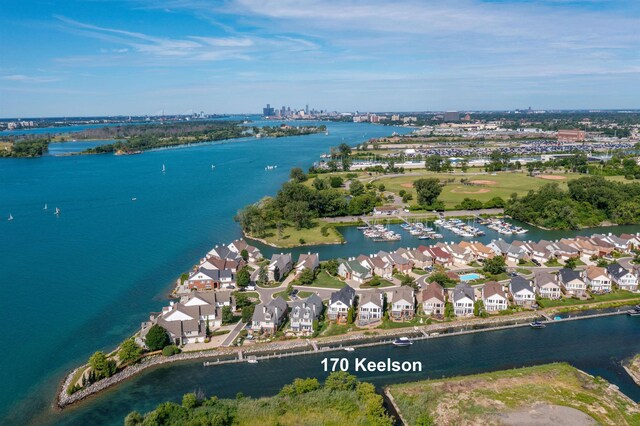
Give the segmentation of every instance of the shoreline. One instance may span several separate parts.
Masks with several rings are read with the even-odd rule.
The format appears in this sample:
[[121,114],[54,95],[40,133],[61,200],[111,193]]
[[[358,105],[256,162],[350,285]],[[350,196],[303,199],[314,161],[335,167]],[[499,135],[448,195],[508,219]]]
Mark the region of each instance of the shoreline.
[[[96,396],[103,391],[129,379],[150,368],[170,363],[218,357],[216,361],[204,366],[246,362],[245,355],[255,354],[257,359],[279,358],[342,350],[345,343],[362,341],[351,345],[355,348],[360,348],[390,344],[393,341],[385,338],[411,335],[413,340],[423,340],[502,330],[529,326],[530,320],[546,317],[543,313],[554,314],[553,307],[548,311],[523,312],[516,316],[498,316],[491,318],[462,320],[457,323],[445,322],[434,324],[374,331],[357,331],[349,334],[311,339],[295,339],[265,343],[242,349],[236,347],[218,348],[206,351],[183,352],[169,357],[157,354],[143,358],[139,363],[126,367],[112,376],[94,383],[88,387],[69,395],[66,392],[72,379],[78,370],[87,366],[82,365],[69,372],[60,383],[54,404],[54,409],[61,411],[90,397]],[[545,322],[553,323],[621,315],[627,313],[619,308],[617,310],[564,318]],[[308,350],[295,351],[303,348],[312,348]],[[475,326],[487,326],[480,328],[472,328]],[[441,332],[442,334],[432,335]]]

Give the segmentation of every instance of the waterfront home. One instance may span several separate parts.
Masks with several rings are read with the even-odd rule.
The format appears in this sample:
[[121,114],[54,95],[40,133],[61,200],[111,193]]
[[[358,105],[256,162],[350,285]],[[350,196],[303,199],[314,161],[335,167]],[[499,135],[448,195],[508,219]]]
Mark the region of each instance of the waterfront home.
[[433,259],[417,249],[404,249],[402,248],[397,250],[395,252],[414,263],[414,267],[422,269],[433,265]]
[[280,281],[291,271],[292,267],[292,258],[291,253],[281,253],[272,255],[270,262],[268,266],[268,277],[269,281]]
[[637,249],[640,247],[640,235],[636,234],[628,234],[624,233],[620,235],[620,238],[628,242],[627,243],[628,250],[632,250]]
[[521,260],[527,260],[528,256],[526,251],[520,246],[509,243],[501,239],[496,240],[492,240],[487,246],[495,252],[495,253],[504,257],[506,261],[510,261],[516,263]]
[[451,297],[454,309],[454,314],[457,316],[473,316],[475,299],[475,290],[467,283],[459,283],[452,291]]
[[597,255],[600,256],[607,256],[614,250],[614,246],[612,244],[605,241],[599,238],[589,237],[577,236],[576,239],[581,240],[585,240],[592,244],[598,250]]
[[360,254],[356,260],[365,268],[372,274],[385,278],[391,278],[393,274],[393,265],[388,261],[381,257],[377,255],[372,255],[368,257]]
[[476,260],[476,259],[472,254],[470,250],[467,250],[457,244],[451,244],[437,243],[436,246],[448,253],[451,257],[453,265],[466,265]]
[[228,247],[223,245],[221,246],[216,245],[214,248],[207,253],[207,257],[216,257],[221,259],[236,260],[241,260],[242,258],[239,252],[232,251]]
[[371,324],[381,320],[383,316],[384,300],[382,290],[374,290],[362,293],[359,297],[358,310],[358,324],[362,326]]
[[443,250],[439,247],[430,247],[420,246],[419,249],[427,256],[433,259],[433,263],[445,266],[453,266],[452,256],[447,252]]
[[588,266],[583,273],[584,280],[587,285],[593,292],[600,293],[611,292],[611,280],[607,274],[606,269],[601,267],[593,266]]
[[509,290],[512,295],[515,304],[522,306],[528,307],[532,306],[535,302],[535,292],[531,281],[519,275],[511,278],[509,286]]
[[580,254],[579,250],[566,244],[562,242],[552,242],[548,247],[551,252],[552,252],[554,257],[559,260],[565,261],[571,258],[579,258]]
[[315,271],[319,266],[319,253],[313,253],[315,254],[310,253],[304,254],[300,254],[295,268],[296,270],[296,276],[298,276],[306,269],[310,269],[308,270]]
[[187,287],[191,290],[212,290],[222,288],[232,288],[235,283],[235,275],[229,270],[212,270],[204,268],[199,268],[198,270],[191,273],[186,281]]
[[384,258],[391,263],[392,267],[400,273],[407,274],[413,269],[414,265],[413,261],[410,260],[404,257],[399,254],[394,252],[395,253],[390,253]]
[[549,261],[553,258],[553,254],[547,247],[545,244],[539,242],[537,243],[530,243],[529,245],[531,253],[531,259],[541,264],[543,264]]
[[548,272],[544,271],[538,271],[535,275],[535,288],[537,293],[540,297],[555,300],[561,298],[562,294],[562,290],[560,284],[558,284],[556,276]]
[[322,301],[318,295],[315,293],[303,300],[298,300],[291,303],[290,320],[290,329],[296,333],[309,334],[313,332],[314,321],[318,321],[324,307]]
[[393,319],[402,320],[408,320],[412,319],[415,313],[415,297],[413,288],[409,286],[401,286],[401,287],[394,289],[392,293],[391,308],[390,315]]
[[612,245],[615,250],[621,252],[626,252],[629,250],[628,241],[624,239],[618,237],[612,234],[602,235],[604,234],[594,234],[593,237],[606,242]]
[[495,281],[489,281],[484,284],[482,288],[482,298],[485,309],[489,312],[495,312],[507,309],[508,305],[507,297],[501,284]]
[[595,255],[596,256],[600,253],[597,247],[587,240],[577,239],[562,239],[561,241],[579,251],[580,255],[589,258]]
[[577,296],[583,296],[586,292],[587,286],[580,273],[580,272],[567,268],[562,268],[558,273],[557,277],[559,284],[563,287],[565,291],[568,295]]
[[288,306],[285,300],[281,297],[278,297],[266,303],[261,303],[255,307],[251,322],[251,331],[254,333],[274,334],[278,329],[284,320],[287,312]]
[[338,275],[344,279],[348,280],[352,280],[360,284],[362,284],[369,280],[373,277],[371,270],[366,267],[361,263],[354,259],[347,260],[343,259],[338,259],[339,264],[338,269]]
[[495,252],[490,248],[479,242],[473,242],[461,241],[458,245],[464,249],[469,250],[475,258],[476,260],[481,261],[495,257]]
[[243,239],[238,239],[229,244],[228,247],[232,252],[237,253],[241,255],[242,251],[245,250],[247,251],[248,257],[247,261],[254,263],[261,261],[263,257],[259,249],[249,244]]
[[445,293],[443,288],[440,284],[433,282],[427,285],[425,289],[421,291],[422,308],[425,315],[433,315],[440,316],[444,315],[445,303]]
[[328,306],[327,319],[340,322],[342,321],[346,321],[348,311],[353,305],[355,297],[355,290],[347,284],[346,286],[332,293],[329,300]]
[[226,270],[230,271],[235,274],[246,265],[243,259],[236,260],[224,259],[214,256],[208,256],[200,266],[202,268],[213,270]]
[[634,291],[638,290],[638,277],[635,272],[629,270],[623,267],[618,264],[612,264],[607,266],[607,271],[609,276],[614,283],[616,283],[621,290]]
[[396,206],[390,205],[387,205],[383,206],[378,206],[374,207],[373,212],[374,215],[381,216],[379,215],[387,216],[391,216],[398,215],[400,212],[400,208]]
[[221,323],[221,308],[228,305],[235,309],[235,301],[230,291],[204,293],[196,291],[182,298],[180,302],[170,302],[169,306],[164,307],[159,314],[151,316],[149,322],[143,323],[140,337],[142,342],[151,326],[157,324],[166,330],[172,343],[178,345],[193,343],[201,343],[205,341],[207,328],[219,327]]

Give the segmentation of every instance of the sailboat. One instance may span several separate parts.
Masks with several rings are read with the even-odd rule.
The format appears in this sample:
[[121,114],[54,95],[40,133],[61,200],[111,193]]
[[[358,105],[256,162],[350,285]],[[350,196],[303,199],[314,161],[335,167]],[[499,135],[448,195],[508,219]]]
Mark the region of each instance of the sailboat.
[[12,221],[14,219],[12,215],[10,214],[9,213],[8,221]]
[[162,168],[162,172],[165,173],[166,171],[165,165],[163,163]]
[[212,164],[211,166],[211,170],[214,170],[215,169],[215,165]]
[[48,204],[47,206],[46,202],[43,208],[43,210],[47,210],[48,208]]
[[57,215],[61,214],[60,213],[60,209],[56,207],[54,214]]

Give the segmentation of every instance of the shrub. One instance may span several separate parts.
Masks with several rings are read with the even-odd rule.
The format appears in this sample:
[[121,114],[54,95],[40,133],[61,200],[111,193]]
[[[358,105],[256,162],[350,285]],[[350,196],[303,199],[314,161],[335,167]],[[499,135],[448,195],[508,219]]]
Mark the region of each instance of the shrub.
[[177,354],[179,354],[181,351],[177,346],[173,345],[167,345],[162,349],[162,353],[163,355],[168,357]]
[[168,335],[165,329],[159,325],[155,324],[150,329],[147,334],[145,338],[145,342],[150,351],[156,351],[162,349],[170,343]]

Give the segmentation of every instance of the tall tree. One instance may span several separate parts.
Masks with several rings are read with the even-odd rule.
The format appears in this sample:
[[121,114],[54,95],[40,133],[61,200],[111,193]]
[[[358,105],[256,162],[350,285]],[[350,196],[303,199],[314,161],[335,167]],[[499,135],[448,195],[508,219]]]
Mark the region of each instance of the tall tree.
[[442,190],[439,180],[435,178],[425,178],[414,181],[413,185],[416,190],[418,198],[418,203],[421,205],[432,205],[436,201]]

